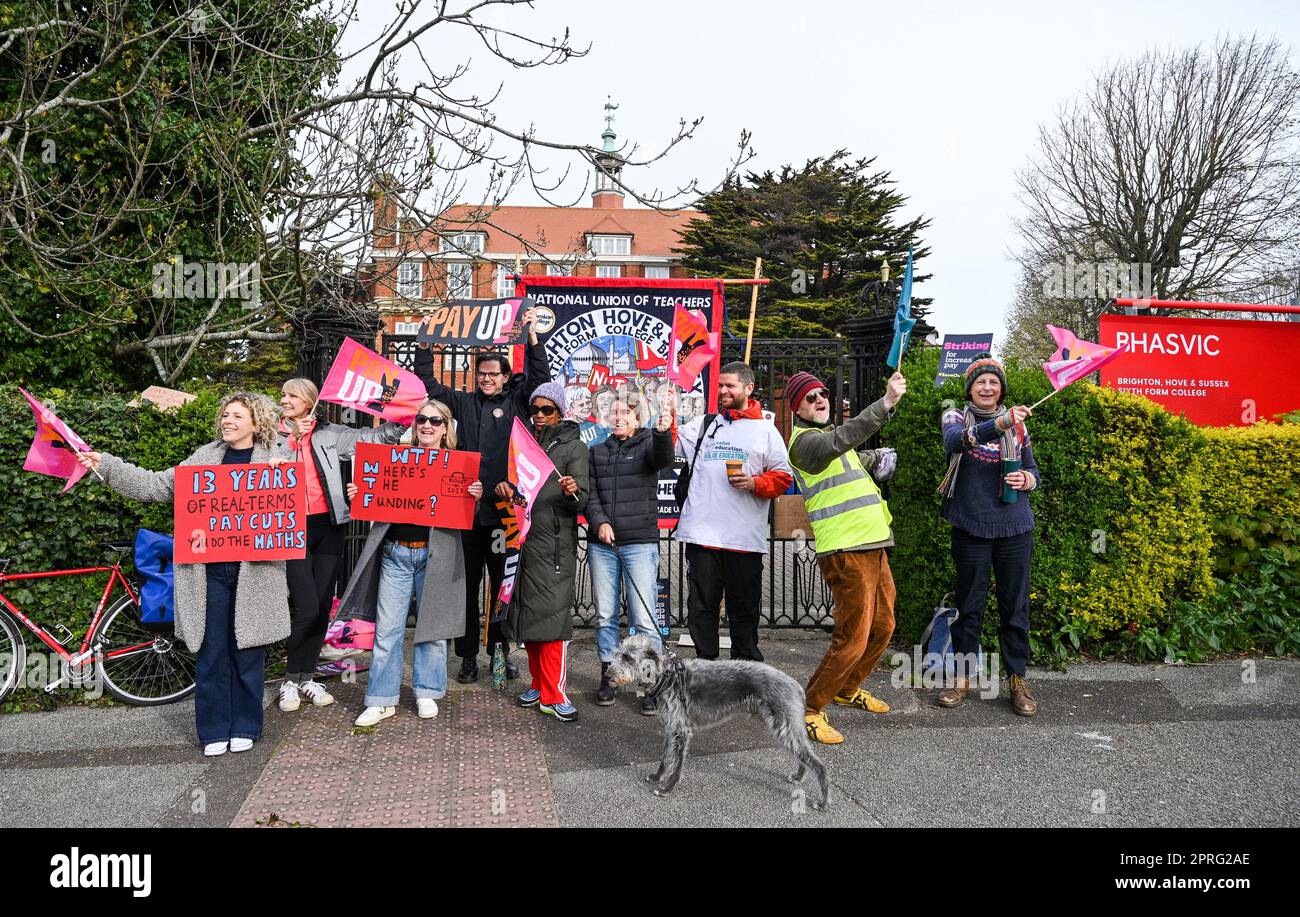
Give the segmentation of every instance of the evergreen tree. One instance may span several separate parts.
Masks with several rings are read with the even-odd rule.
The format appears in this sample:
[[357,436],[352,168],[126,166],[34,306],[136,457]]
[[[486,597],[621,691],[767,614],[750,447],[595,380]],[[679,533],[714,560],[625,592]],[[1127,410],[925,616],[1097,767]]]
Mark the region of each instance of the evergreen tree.
[[[752,277],[754,258],[763,258],[763,274],[773,282],[760,288],[755,336],[790,337],[831,337],[840,332],[844,318],[861,312],[863,288],[880,278],[882,261],[889,262],[892,279],[901,279],[910,245],[914,248],[914,284],[927,278],[918,265],[930,252],[918,236],[930,223],[926,217],[899,224],[896,215],[906,201],[887,171],[871,171],[874,159],[852,159],[841,149],[828,156],[808,160],[802,167],[787,165],[778,170],[737,177],[696,204],[706,217],[692,221],[682,238],[682,265],[699,275],[730,278]],[[734,286],[726,291],[732,331],[740,335],[746,331],[750,296],[749,287]],[[913,315],[924,316],[929,299],[913,296]]]

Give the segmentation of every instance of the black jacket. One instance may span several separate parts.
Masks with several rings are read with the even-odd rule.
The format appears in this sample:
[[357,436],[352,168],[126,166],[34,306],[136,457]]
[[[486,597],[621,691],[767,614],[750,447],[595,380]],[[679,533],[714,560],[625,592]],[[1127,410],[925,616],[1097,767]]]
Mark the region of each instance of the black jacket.
[[[491,397],[484,396],[479,391],[459,392],[443,384],[435,375],[433,351],[425,348],[416,348],[414,371],[425,385],[429,396],[447,405],[457,422],[457,449],[478,452],[482,455],[479,476],[485,495],[491,495],[498,484],[506,479],[509,440],[514,418],[519,415],[528,423],[527,408],[533,391],[551,378],[543,344],[535,347],[525,344],[526,359],[525,372],[514,374],[500,393]],[[482,499],[476,511],[476,523],[481,526],[496,528],[501,524],[493,499]]]
[[591,492],[586,508],[589,541],[597,541],[600,524],[609,523],[614,529],[616,545],[654,543],[658,541],[658,492],[659,471],[671,467],[674,460],[674,449],[671,432],[651,431],[642,427],[623,442],[612,436],[591,449]]
[[589,498],[589,450],[581,443],[578,424],[567,420],[543,430],[539,440],[560,475],[571,475],[578,483],[578,491],[572,498],[564,495],[555,476],[551,476],[539,493],[531,509],[529,531],[521,549],[518,576],[508,611],[505,633],[508,639],[520,642],[547,642],[571,639],[577,556],[577,515]]

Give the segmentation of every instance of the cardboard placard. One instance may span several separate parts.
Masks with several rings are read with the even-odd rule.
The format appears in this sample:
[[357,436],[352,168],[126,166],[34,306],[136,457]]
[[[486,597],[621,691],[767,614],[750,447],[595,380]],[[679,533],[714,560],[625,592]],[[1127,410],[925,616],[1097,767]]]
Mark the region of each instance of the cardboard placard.
[[424,525],[437,528],[466,530],[472,528],[476,502],[467,489],[478,478],[481,455],[476,452],[427,448],[418,446],[357,443],[353,479],[358,488],[351,504],[352,517],[359,520]]
[[284,463],[273,469],[268,463],[177,466],[174,470],[174,560],[175,564],[300,559],[306,556],[306,486],[303,463]]

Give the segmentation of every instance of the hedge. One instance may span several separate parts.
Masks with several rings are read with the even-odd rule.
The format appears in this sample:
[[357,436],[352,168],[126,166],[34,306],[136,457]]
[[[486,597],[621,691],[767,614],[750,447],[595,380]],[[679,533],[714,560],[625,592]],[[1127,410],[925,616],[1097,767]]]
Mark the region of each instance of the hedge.
[[[1225,586],[1213,574],[1264,562],[1262,550],[1294,550],[1297,545],[1295,522],[1300,504],[1300,426],[1259,425],[1244,429],[1202,429],[1141,397],[1076,382],[1037,409],[1028,424],[1043,487],[1028,495],[1036,515],[1035,551],[1031,577],[1031,638],[1038,661],[1060,661],[1087,647],[1104,650],[1117,634],[1159,631],[1182,609],[1208,607]],[[915,641],[956,576],[950,554],[950,526],[941,516],[937,484],[945,467],[939,420],[944,407],[965,403],[958,379],[935,389],[938,349],[926,348],[910,354],[904,365],[910,389],[883,433],[885,443],[899,450],[899,468],[888,489],[897,545],[891,561],[898,588],[897,615],[900,638]],[[1008,388],[1014,402],[1032,404],[1052,391],[1040,366],[1007,366]],[[991,595],[985,633],[995,645],[996,599]]]
[[[10,558],[10,572],[97,566],[112,563],[113,555],[99,546],[100,541],[131,540],[140,526],[170,533],[172,526],[171,504],[142,504],[118,497],[89,475],[64,495],[65,480],[25,471],[22,466],[36,428],[32,412],[15,385],[0,385],[0,492],[6,496],[0,518],[0,557]],[[223,392],[209,389],[176,411],[163,412],[148,404],[132,408],[119,396],[82,397],[61,389],[34,391],[33,396],[54,407],[57,414],[94,449],[118,454],[141,466],[158,471],[176,465],[202,443],[214,440],[214,417]],[[102,594],[106,576],[96,575],[13,582],[4,587],[10,600],[53,632],[55,623],[65,625],[80,639]]]

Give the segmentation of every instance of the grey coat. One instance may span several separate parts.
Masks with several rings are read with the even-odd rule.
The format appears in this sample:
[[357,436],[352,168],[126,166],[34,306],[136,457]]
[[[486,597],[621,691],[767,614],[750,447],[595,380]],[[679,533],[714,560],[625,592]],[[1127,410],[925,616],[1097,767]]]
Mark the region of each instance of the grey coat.
[[[418,604],[415,643],[421,643],[463,637],[466,627],[465,613],[466,591],[462,539],[459,531],[430,528],[428,534],[428,556],[423,585]],[[382,546],[391,523],[378,522],[373,524],[340,603],[338,619],[358,617],[374,621],[377,614],[377,602],[382,563]]]
[[[384,423],[377,427],[355,428],[319,420],[309,439],[317,473],[327,497],[331,519],[334,524],[351,522],[350,509],[345,494],[345,484],[341,475],[340,459],[354,456],[357,441],[380,443],[396,443],[408,428],[395,422]],[[279,431],[276,442],[277,450],[282,454],[296,459],[294,452],[288,448],[288,434]]]
[[[237,646],[242,649],[266,645],[286,639],[291,631],[285,561],[242,561],[240,565],[235,604],[235,630]],[[206,563],[174,565],[175,633],[196,654],[203,643],[206,620]],[[174,469],[150,471],[103,452],[99,471],[108,487],[128,498],[148,502],[171,502],[174,495]],[[224,442],[218,441],[202,446],[180,465],[221,465],[228,447]],[[254,446],[252,462],[265,462],[273,455],[270,450]]]

